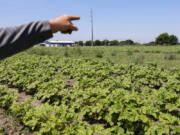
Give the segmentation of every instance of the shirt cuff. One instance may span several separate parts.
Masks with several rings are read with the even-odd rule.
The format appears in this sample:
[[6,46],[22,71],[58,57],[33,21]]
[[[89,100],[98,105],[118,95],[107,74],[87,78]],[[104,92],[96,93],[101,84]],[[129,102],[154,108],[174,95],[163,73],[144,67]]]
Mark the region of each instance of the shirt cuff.
[[43,30],[46,34],[47,32],[47,34],[49,37],[49,38],[53,37],[53,32],[52,34],[51,26],[49,22],[50,21],[45,20],[47,21],[41,21],[41,22],[43,26]]

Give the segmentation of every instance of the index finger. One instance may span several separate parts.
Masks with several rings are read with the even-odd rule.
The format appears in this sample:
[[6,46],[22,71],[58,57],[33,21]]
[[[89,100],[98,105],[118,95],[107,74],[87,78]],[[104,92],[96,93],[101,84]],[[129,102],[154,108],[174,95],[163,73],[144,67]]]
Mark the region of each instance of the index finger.
[[80,20],[80,17],[78,16],[69,16],[69,20]]

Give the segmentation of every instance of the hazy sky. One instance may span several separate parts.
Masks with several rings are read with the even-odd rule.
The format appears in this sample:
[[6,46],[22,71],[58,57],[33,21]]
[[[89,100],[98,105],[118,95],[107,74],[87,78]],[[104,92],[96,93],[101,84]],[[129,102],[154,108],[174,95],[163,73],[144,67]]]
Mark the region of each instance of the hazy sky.
[[94,12],[94,25],[95,39],[105,39],[114,40],[112,39],[122,40],[131,39],[138,42],[148,42],[153,40],[159,34],[163,32],[168,32],[168,33],[177,35],[180,40],[180,0],[0,0],[0,26],[2,27],[18,25],[30,22],[30,21],[45,20],[61,15],[66,14],[78,15],[81,16],[81,21],[73,23],[79,27],[79,31],[72,34],[71,36],[67,35],[63,36],[63,35],[59,33],[53,36],[55,40],[91,40],[90,27],[90,8],[93,8]]

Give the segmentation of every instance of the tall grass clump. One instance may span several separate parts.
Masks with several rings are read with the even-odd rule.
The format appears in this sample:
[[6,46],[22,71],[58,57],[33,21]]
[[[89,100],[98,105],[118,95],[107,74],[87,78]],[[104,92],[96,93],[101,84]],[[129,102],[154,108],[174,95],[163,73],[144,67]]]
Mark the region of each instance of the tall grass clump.
[[161,51],[155,51],[155,53],[161,53]]
[[179,49],[176,53],[180,54],[180,50]]
[[127,50],[127,56],[132,56],[133,54],[133,52],[129,50]]
[[176,60],[176,55],[172,54],[168,55],[167,55],[163,58],[166,60]]
[[77,47],[75,50],[75,54],[78,56],[82,55],[82,52],[81,47]]
[[144,64],[145,56],[143,55],[138,56],[135,60],[135,64]]
[[117,56],[117,52],[115,51],[114,50],[111,54],[111,56]]
[[64,56],[67,57],[69,57],[70,56],[69,51],[68,47],[67,49],[66,47],[64,51]]
[[134,50],[135,53],[139,53],[141,51],[137,50]]
[[95,57],[98,58],[103,58],[104,52],[101,50],[96,50],[95,53]]

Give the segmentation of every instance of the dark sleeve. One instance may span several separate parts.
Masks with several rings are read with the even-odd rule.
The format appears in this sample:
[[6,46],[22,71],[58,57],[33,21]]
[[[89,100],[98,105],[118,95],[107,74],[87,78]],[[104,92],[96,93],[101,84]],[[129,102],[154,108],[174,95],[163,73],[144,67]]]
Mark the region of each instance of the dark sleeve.
[[20,52],[31,47],[36,44],[40,43],[52,37],[51,27],[48,21],[41,21],[37,22],[33,22],[26,25],[23,25],[18,27],[0,28],[0,60],[7,57],[19,52]]

